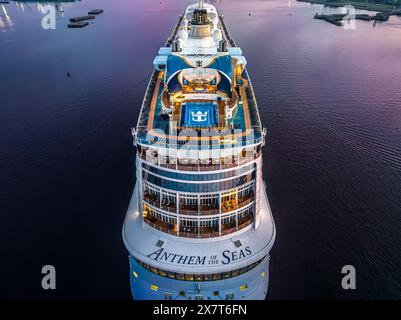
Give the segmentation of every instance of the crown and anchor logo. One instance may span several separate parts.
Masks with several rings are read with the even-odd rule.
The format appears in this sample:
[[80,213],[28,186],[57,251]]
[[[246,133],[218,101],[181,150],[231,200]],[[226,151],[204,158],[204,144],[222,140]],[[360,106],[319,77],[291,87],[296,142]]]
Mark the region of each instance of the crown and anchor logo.
[[207,111],[203,113],[200,111],[196,112],[195,114],[195,112],[191,112],[192,116],[192,121],[197,122],[203,122],[207,120],[208,111],[207,113]]

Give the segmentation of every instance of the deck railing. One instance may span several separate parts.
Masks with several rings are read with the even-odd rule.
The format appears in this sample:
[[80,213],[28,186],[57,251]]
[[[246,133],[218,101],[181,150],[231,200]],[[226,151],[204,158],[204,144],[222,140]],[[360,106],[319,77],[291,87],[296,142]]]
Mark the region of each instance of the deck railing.
[[177,210],[175,204],[167,205],[162,203],[160,207],[161,209],[169,212],[176,213]]
[[144,192],[143,195],[145,202],[146,202],[155,207],[159,208],[160,206],[160,202],[161,201],[157,200],[157,197],[146,192]]
[[143,151],[138,154],[140,158],[152,164],[162,167],[175,170],[194,172],[198,172],[215,171],[237,167],[257,159],[261,155],[261,151],[250,156],[244,158],[240,158],[239,162],[236,158],[235,158],[227,163],[224,162],[224,160],[220,160],[217,164],[214,160],[209,160],[209,163],[203,163],[199,161],[192,163],[188,160],[189,164],[184,164],[180,163],[176,164],[177,159],[172,159],[165,161],[159,161],[162,160],[158,157],[154,157],[146,156],[146,152]]
[[[199,208],[197,205],[191,206],[180,205],[179,208],[178,214],[199,216],[216,215],[220,213],[218,206],[211,207],[204,205],[199,205]],[[159,208],[163,210],[168,212],[177,213],[176,203],[172,203],[168,204],[158,201],[156,196],[153,195],[146,192],[145,191],[143,195],[145,203],[146,203],[156,208]],[[221,211],[222,213],[226,213],[237,210],[246,206],[254,201],[254,195],[253,193],[245,197],[238,199],[238,207],[237,205],[229,207],[222,206]]]
[[250,225],[254,220],[253,215],[249,215],[246,217],[238,219],[238,226],[228,227],[234,223],[232,222],[226,225],[221,225],[221,232],[217,231],[218,226],[210,227],[192,227],[180,226],[180,231],[176,230],[175,225],[157,219],[153,217],[148,218],[144,218],[144,222],[156,229],[166,233],[182,237],[189,238],[210,238],[217,237],[230,234],[234,232],[238,231]]

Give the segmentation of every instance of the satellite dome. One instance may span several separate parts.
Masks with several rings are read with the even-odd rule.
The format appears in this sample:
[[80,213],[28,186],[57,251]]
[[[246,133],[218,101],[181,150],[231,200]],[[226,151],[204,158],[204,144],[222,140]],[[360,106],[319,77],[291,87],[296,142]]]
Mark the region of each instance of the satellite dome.
[[188,35],[187,31],[183,30],[180,30],[177,35],[178,40],[179,39],[183,39],[181,40],[186,41],[188,37]]
[[215,42],[218,43],[221,39],[222,41],[222,34],[221,30],[217,29],[216,29],[212,32],[212,36]]

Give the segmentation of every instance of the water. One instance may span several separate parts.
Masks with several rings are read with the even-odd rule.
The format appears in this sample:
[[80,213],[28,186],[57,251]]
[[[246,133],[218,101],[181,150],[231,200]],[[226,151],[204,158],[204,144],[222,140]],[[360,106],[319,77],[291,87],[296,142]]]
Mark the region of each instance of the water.
[[[41,27],[41,14],[37,3],[9,4],[0,9],[0,146],[1,207],[0,242],[0,298],[57,298],[130,299],[127,253],[121,238],[121,228],[135,180],[134,155],[129,128],[135,125],[155,54],[171,32],[178,15],[190,1],[123,0],[119,1],[87,0],[62,5],[65,12],[58,16],[56,30],[44,31]],[[319,6],[282,0],[254,1],[216,1],[216,6],[225,16],[230,32],[246,55],[260,109],[263,124],[268,130],[267,146],[264,150],[264,172],[278,233],[271,260],[270,299],[357,298],[401,298],[401,293],[401,109],[401,19],[396,17],[373,28],[371,23],[357,21],[356,30],[345,30],[312,18],[314,13],[326,10]],[[67,29],[68,18],[98,7],[106,10],[91,25],[81,30]],[[41,267],[46,264],[55,265],[57,272],[57,291],[41,290]],[[355,266],[357,273],[357,291],[341,290],[341,267],[348,264]]]

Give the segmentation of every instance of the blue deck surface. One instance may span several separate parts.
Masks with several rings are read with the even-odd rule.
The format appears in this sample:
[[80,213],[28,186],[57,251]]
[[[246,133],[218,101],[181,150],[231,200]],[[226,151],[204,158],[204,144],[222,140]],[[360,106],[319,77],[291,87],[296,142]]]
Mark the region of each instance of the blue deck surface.
[[187,127],[215,127],[218,125],[218,121],[217,106],[211,103],[187,103],[182,107],[181,118],[181,125]]
[[[162,112],[162,104],[161,97],[163,90],[163,84],[159,88],[155,109],[152,128],[167,134],[169,133],[170,122],[164,118],[159,116]],[[207,105],[214,108],[215,112],[214,120],[204,121],[213,124],[209,125],[200,125],[200,123],[195,124],[191,120],[189,124],[185,122],[184,114],[186,113],[182,110],[181,114],[180,125],[186,127],[201,128],[216,127],[218,124],[218,120],[217,107],[214,107],[211,103],[189,102],[187,105],[195,104],[200,105]],[[245,130],[245,118],[241,98],[240,99],[238,109],[233,118],[228,121],[228,124],[235,129],[240,129]],[[152,140],[153,134],[149,135],[147,130],[138,132],[138,139],[145,144],[151,144],[156,143]],[[241,145],[245,145],[251,141],[261,139],[261,131],[254,131],[253,134],[254,134],[248,142],[241,137],[237,138],[236,144]],[[216,145],[203,145],[201,149],[206,149],[225,148],[224,144],[220,144]],[[149,111],[146,111],[144,116],[145,122],[149,120]],[[251,111],[250,116],[252,123],[254,122],[255,116]],[[159,139],[155,139],[158,141],[163,141]],[[197,144],[194,148],[198,148]]]

